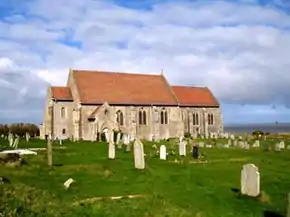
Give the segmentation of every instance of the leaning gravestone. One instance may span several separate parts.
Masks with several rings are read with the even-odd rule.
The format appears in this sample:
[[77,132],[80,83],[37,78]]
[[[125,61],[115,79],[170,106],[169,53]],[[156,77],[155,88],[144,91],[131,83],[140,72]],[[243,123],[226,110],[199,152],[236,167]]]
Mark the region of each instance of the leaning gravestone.
[[241,193],[252,197],[257,197],[260,193],[260,174],[257,167],[253,164],[247,164],[245,165],[244,165],[242,170],[241,173]]
[[138,139],[136,139],[134,143],[134,160],[135,168],[138,169],[144,169],[145,167],[144,150],[142,142]]
[[109,150],[109,157],[108,155],[109,159],[115,159],[115,146],[112,140],[111,142],[110,140],[109,144],[109,148],[108,146]]
[[160,159],[162,160],[166,160],[166,146],[165,145],[161,145],[160,148]]

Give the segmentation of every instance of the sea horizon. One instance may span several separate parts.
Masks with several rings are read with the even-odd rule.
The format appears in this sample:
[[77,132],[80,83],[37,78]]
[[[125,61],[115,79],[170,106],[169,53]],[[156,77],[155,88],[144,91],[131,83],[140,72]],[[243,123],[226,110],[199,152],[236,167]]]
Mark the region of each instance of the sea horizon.
[[265,133],[290,133],[290,123],[289,123],[283,122],[285,123],[238,123],[228,124],[224,124],[224,132],[233,133],[250,133],[254,131],[255,130],[259,130]]

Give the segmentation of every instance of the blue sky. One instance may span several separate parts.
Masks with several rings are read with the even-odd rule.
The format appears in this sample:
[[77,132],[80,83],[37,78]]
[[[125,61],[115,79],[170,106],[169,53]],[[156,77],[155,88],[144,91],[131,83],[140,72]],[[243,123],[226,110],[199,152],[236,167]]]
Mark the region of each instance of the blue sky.
[[161,68],[171,84],[208,86],[221,103],[223,111],[223,116],[225,124],[234,123],[289,122],[290,112],[290,72],[290,2],[281,0],[236,0],[228,1],[146,0],[142,1],[130,0],[82,0],[30,0],[24,1],[14,0],[1,0],[0,5],[0,100],[5,103],[0,106],[0,122],[18,122],[22,121],[40,123],[42,119],[47,85],[65,85],[69,68],[146,73],[160,73]]

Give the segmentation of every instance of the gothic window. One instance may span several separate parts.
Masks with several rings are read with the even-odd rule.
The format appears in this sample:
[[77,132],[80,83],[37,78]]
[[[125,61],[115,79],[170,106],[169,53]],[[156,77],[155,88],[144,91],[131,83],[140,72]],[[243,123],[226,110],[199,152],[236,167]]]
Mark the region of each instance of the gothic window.
[[65,118],[65,108],[63,106],[61,109],[61,118]]
[[199,117],[198,113],[193,113],[193,125],[197,126],[198,124],[199,126]]
[[213,114],[208,114],[208,125],[213,125],[214,123],[214,121]]
[[161,118],[161,124],[168,124],[168,114],[166,109],[164,108],[163,108],[160,114]]
[[138,116],[139,121],[139,125],[146,125],[147,121],[146,114],[146,112],[143,108],[139,110],[138,114],[139,118]]
[[123,112],[119,110],[118,112],[117,110],[117,123],[122,126],[123,124],[124,126],[124,119]]

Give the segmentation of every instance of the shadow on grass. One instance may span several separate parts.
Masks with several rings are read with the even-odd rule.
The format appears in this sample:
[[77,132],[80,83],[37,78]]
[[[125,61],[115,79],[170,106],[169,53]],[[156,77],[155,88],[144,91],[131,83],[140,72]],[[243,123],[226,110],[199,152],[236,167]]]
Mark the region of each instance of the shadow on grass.
[[285,217],[285,216],[278,213],[271,211],[267,211],[267,210],[263,212],[264,215],[262,216],[267,217]]
[[237,194],[240,194],[240,189],[236,188],[231,188],[231,191]]

